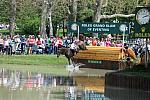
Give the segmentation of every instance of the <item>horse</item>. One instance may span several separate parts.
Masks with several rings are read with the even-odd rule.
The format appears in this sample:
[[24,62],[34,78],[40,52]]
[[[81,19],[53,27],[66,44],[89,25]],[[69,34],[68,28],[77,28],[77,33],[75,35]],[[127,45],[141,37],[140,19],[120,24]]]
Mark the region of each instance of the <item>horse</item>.
[[57,52],[57,58],[62,54],[63,56],[64,54],[67,59],[70,66],[71,64],[72,61],[72,64],[74,64],[73,61],[73,56],[76,54],[73,54],[79,52],[77,51],[73,52],[70,48],[64,47],[60,48],[59,49]]
[[81,50],[86,50],[86,45],[82,43],[78,42],[80,43],[77,43],[77,45],[76,49],[73,50],[68,47],[64,47],[60,48],[59,49],[57,52],[57,58],[61,55],[59,54],[65,55],[65,56],[68,60],[69,65],[71,65],[71,61],[73,65],[75,64],[74,61],[74,55],[78,53],[80,49]]
[[131,61],[131,57],[133,60],[136,60],[136,56],[134,51],[130,48],[129,49],[126,45],[124,48],[121,48],[121,53],[123,53],[122,57],[124,57],[121,59],[125,58],[126,62],[126,67],[132,67],[134,63]]

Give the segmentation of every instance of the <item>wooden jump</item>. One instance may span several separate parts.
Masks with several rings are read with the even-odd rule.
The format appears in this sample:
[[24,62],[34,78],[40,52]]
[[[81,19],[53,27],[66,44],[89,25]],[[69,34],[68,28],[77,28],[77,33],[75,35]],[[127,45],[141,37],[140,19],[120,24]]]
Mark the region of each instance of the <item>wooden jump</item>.
[[[116,66],[117,68],[121,65],[119,65],[121,61],[125,59],[125,51],[124,53],[121,47],[109,47],[93,46],[87,46],[87,48],[88,50],[79,51],[79,53],[77,53],[74,57],[75,61],[76,61],[80,63],[84,63],[86,67],[87,66],[90,65],[92,67],[97,66],[99,68],[104,68],[105,70],[105,65],[107,70],[107,65],[108,63],[109,67],[108,69],[111,69],[111,66]],[[122,65],[124,65],[123,63]],[[112,65],[113,64],[115,65]],[[104,67],[101,67],[102,66]]]
[[87,46],[87,47],[88,50],[81,51],[73,58],[80,59],[85,59],[100,60],[105,60],[114,61],[118,61],[122,59],[123,59],[122,56],[123,54],[123,58],[125,54],[121,52],[121,48],[107,47],[93,46],[93,49],[92,46],[88,46],[90,47]]

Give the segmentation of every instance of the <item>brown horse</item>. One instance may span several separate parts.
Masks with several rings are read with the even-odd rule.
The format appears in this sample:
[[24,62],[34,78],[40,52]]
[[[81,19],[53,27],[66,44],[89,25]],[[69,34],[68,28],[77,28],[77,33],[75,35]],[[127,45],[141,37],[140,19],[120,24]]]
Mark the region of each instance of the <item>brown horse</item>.
[[134,52],[131,48],[126,47],[121,49],[121,53],[123,53],[123,58],[127,59],[126,60],[126,67],[130,67],[129,68],[133,66],[133,61],[132,63],[131,59],[136,60],[136,56]]
[[70,66],[71,64],[72,61],[72,64],[74,64],[73,59],[73,55],[74,57],[75,53],[79,52],[77,51],[73,52],[70,48],[63,48],[65,47],[60,48],[57,52],[57,58],[62,54],[63,56],[64,54],[67,59]]
[[60,55],[60,54],[65,55],[65,56],[68,60],[69,65],[71,65],[71,61],[73,65],[75,64],[74,61],[74,55],[78,53],[80,49],[81,50],[86,50],[86,45],[83,43],[79,43],[81,42],[77,43],[77,48],[74,50],[69,49],[71,48],[66,48],[64,47],[60,48],[57,52],[57,57],[61,56]]

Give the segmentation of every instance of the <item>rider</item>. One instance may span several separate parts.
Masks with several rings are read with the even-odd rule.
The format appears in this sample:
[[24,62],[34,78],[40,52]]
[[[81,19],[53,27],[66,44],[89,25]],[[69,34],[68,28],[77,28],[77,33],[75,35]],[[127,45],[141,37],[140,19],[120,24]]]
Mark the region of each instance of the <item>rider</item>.
[[4,44],[4,40],[2,39],[2,35],[0,33],[0,54],[2,52]]
[[131,63],[131,58],[129,54],[128,53],[128,45],[125,43],[124,45],[126,57],[126,64],[129,68]]
[[74,57],[75,51],[77,54],[77,42],[79,41],[75,40],[70,46],[70,49],[73,54]]
[[86,45],[84,42],[84,38],[83,34],[80,34],[79,36],[79,40],[78,45],[80,50],[87,50]]

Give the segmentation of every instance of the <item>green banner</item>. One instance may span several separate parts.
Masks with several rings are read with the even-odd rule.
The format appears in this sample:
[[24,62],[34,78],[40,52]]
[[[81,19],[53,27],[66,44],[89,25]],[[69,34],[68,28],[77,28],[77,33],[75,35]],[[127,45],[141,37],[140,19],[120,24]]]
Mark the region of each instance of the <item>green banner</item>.
[[136,22],[135,22],[133,27],[131,29],[130,38],[150,38],[150,24],[142,25],[141,25]]
[[68,32],[77,33],[79,31],[81,33],[104,33],[117,34],[125,32],[127,35],[129,32],[129,26],[128,28],[129,24],[127,23],[94,23],[88,22],[82,23],[78,22],[74,23],[76,22],[69,22],[68,25]]

